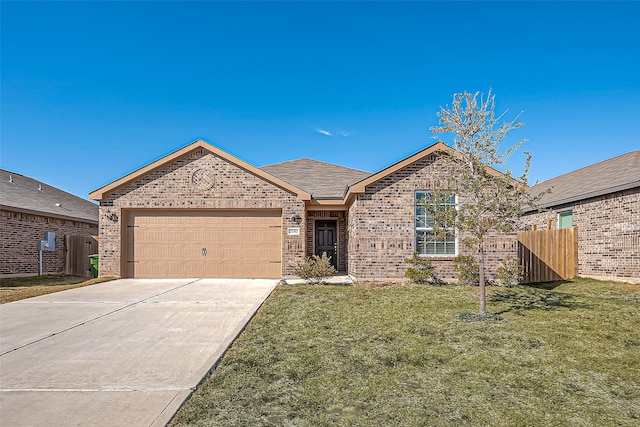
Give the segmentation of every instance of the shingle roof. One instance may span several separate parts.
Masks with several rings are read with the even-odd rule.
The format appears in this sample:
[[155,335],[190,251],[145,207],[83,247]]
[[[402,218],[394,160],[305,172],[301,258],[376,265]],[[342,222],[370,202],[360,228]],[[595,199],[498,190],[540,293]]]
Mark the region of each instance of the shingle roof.
[[306,158],[299,159],[261,167],[260,169],[280,179],[305,191],[312,194],[313,198],[318,199],[342,199],[348,186],[353,184],[371,175],[369,172],[354,169],[318,161]]
[[96,204],[32,178],[8,171],[0,169],[0,208],[4,209],[53,217],[93,223],[98,224],[99,208]]
[[544,196],[540,202],[541,207],[548,208],[610,193],[640,186],[640,149],[568,173],[548,180],[536,185],[531,188],[532,194],[538,194],[547,189],[551,188],[552,192]]

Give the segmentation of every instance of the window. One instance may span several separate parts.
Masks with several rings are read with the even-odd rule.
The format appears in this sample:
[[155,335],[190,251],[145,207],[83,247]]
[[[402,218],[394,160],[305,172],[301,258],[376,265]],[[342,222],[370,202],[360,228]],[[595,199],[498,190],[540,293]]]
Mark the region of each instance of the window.
[[573,227],[572,214],[572,210],[568,210],[568,211],[559,212],[558,217],[558,228],[560,229]]
[[416,234],[415,249],[418,254],[427,255],[456,255],[457,240],[454,229],[448,229],[447,235],[442,239],[435,240],[433,227],[434,223],[432,215],[428,213],[424,203],[438,203],[443,209],[455,209],[456,203],[456,196],[454,195],[445,200],[444,199],[439,201],[433,200],[431,191],[416,191],[415,196],[415,222]]

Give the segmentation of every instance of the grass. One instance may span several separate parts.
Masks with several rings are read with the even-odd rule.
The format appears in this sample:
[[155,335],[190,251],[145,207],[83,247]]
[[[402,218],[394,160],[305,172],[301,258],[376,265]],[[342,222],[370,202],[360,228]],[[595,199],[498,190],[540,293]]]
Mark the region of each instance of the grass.
[[514,426],[640,426],[640,286],[583,279],[575,280],[536,287],[490,288],[489,309],[503,320],[472,322],[460,320],[460,313],[477,311],[477,288],[454,286],[394,286],[375,288],[328,286],[279,286],[212,372],[202,382],[172,420],[172,426],[392,426],[487,425]]
[[110,280],[111,278],[88,279],[85,277],[65,275],[43,275],[40,276],[0,278],[0,304],[11,302],[33,297],[89,285]]

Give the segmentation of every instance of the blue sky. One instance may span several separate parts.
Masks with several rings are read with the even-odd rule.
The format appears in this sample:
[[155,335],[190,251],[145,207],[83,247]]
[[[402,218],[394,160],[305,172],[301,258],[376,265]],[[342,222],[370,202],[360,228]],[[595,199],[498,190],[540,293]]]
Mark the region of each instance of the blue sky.
[[[530,181],[545,179],[640,148],[640,62],[638,57],[640,10],[639,2],[233,2],[1,2],[0,167],[41,180],[85,198],[88,193],[199,138],[257,166],[305,157],[375,172],[435,142],[429,128],[437,123],[436,111],[450,103],[454,92],[494,90],[498,110],[522,111],[526,126],[513,132],[508,142],[528,138],[523,148],[534,155]],[[520,173],[523,155],[517,154],[508,167]]]

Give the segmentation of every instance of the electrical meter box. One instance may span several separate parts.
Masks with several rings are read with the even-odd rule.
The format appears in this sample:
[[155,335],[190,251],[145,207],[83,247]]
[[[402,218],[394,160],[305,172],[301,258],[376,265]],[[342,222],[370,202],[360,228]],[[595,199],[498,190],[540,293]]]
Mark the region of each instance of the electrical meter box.
[[45,232],[45,240],[47,241],[48,245],[48,250],[50,251],[54,251],[55,249],[55,232]]
[[38,242],[38,250],[43,251],[55,251],[55,232],[45,232],[45,239]]

